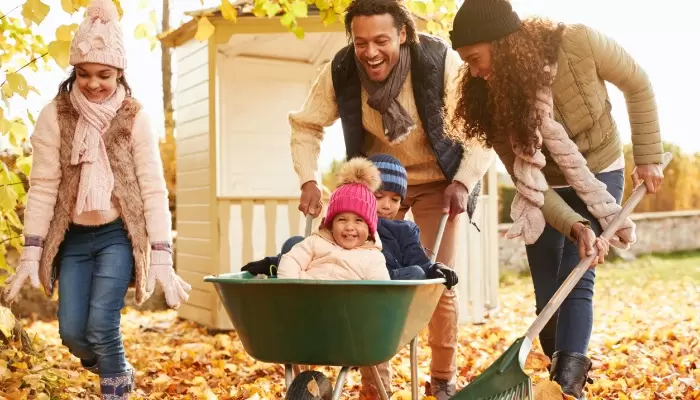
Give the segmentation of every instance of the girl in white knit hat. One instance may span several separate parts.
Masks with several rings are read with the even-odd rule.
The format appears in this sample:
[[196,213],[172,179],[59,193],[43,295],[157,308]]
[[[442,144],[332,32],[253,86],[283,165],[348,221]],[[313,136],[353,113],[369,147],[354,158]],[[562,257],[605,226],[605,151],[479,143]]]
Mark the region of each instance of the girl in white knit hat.
[[125,78],[126,58],[116,9],[111,0],[95,0],[87,7],[87,16],[77,31],[70,47],[70,62],[74,67],[68,79],[60,85],[58,96],[40,112],[32,137],[33,159],[24,229],[25,242],[20,264],[15,274],[7,279],[4,294],[7,301],[12,302],[27,279],[37,288],[41,285],[48,296],[58,285],[59,303],[59,331],[63,342],[88,370],[100,375],[102,399],[127,399],[134,386],[134,369],[126,360],[120,329],[120,314],[128,287],[134,287],[136,304],[140,304],[148,298],[158,282],[164,290],[167,303],[174,309],[187,299],[190,286],[174,273],[172,256],[171,216],[156,134],[140,104],[133,98]]

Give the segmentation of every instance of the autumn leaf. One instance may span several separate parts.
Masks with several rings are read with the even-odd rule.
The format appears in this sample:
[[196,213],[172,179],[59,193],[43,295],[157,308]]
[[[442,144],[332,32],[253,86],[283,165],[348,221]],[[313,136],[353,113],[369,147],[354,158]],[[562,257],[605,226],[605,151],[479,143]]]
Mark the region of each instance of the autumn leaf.
[[67,68],[70,64],[70,46],[71,42],[58,40],[56,41],[52,41],[48,46],[48,51],[49,55],[53,58],[58,65],[63,68]]
[[27,82],[24,76],[21,73],[17,72],[15,73],[10,73],[6,75],[7,83],[11,92],[18,94],[26,99],[28,93],[28,89]]
[[148,37],[149,35],[149,30],[150,30],[147,24],[145,23],[140,23],[135,27],[134,32],[134,37],[137,39],[143,39]]
[[307,17],[308,13],[308,9],[307,4],[305,1],[301,0],[294,0],[291,4],[290,6],[290,10],[293,15],[297,18],[302,18]]
[[11,337],[12,335],[13,328],[15,324],[15,318],[10,309],[4,306],[0,306],[0,332],[7,338]]
[[214,32],[215,28],[206,16],[202,16],[199,20],[197,26],[197,30],[195,34],[195,38],[201,42],[207,40]]
[[222,0],[221,4],[221,8],[222,16],[226,19],[230,21],[235,22],[237,21],[237,11],[231,4],[229,0]]
[[80,5],[74,0],[61,0],[61,5],[63,10],[68,13],[72,14],[79,9]]
[[41,24],[47,15],[50,9],[50,7],[39,0],[27,0],[24,4],[22,10],[22,15],[29,20],[37,24],[37,25]]
[[75,30],[72,26],[76,26],[77,29],[77,25],[73,24],[74,25],[63,25],[59,26],[56,30],[56,38],[58,41],[62,41],[71,42],[74,34]]
[[31,168],[32,162],[32,155],[28,155],[30,156],[23,157],[19,157],[15,164],[20,171],[26,176],[29,176]]

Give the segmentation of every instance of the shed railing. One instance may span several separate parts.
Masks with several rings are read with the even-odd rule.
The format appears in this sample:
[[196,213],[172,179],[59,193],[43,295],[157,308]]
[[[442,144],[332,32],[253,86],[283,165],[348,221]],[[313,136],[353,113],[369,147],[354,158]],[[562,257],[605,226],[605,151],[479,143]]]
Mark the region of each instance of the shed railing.
[[[228,197],[220,196],[218,200],[219,233],[221,272],[236,272],[248,262],[278,253],[284,241],[292,235],[304,235],[305,218],[298,210],[299,197],[272,196],[262,197]],[[460,323],[483,323],[489,312],[498,308],[498,235],[497,212],[498,205],[495,173],[486,185],[486,191],[479,199],[474,219],[481,232],[468,223],[467,217],[461,218],[458,259],[456,266],[460,280],[458,287],[460,307]],[[320,216],[313,221],[315,230],[321,220]],[[406,219],[412,219],[409,211]]]

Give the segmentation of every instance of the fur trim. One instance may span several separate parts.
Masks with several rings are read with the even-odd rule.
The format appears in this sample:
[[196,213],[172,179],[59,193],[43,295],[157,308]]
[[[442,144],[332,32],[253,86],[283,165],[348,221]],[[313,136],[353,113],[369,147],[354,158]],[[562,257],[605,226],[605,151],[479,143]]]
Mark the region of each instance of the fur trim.
[[343,165],[337,175],[338,182],[338,186],[349,184],[361,184],[367,187],[373,192],[377,191],[381,185],[381,177],[379,169],[372,162],[365,158],[359,157],[354,157]]

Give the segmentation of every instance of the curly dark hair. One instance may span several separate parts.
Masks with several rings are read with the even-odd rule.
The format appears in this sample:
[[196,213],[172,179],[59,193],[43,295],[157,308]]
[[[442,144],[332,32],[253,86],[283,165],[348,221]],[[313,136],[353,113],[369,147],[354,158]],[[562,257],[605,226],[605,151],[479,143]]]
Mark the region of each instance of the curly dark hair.
[[354,17],[359,16],[369,16],[385,14],[390,14],[393,18],[395,27],[399,31],[405,27],[406,29],[406,44],[413,44],[419,42],[416,24],[411,13],[402,0],[355,0],[347,7],[344,21],[347,37],[351,39],[351,24]]
[[472,77],[466,65],[462,68],[456,101],[456,107],[451,119],[452,128],[448,134],[451,138],[463,142],[476,139],[490,147],[493,143],[509,137],[513,144],[527,154],[533,155],[541,145],[535,132],[541,121],[535,110],[535,102],[537,90],[551,83],[552,75],[543,67],[557,61],[557,56],[565,26],[561,23],[556,24],[548,20],[539,18],[530,18],[523,21],[519,30],[492,42],[491,47],[494,75],[487,81],[479,77]]

